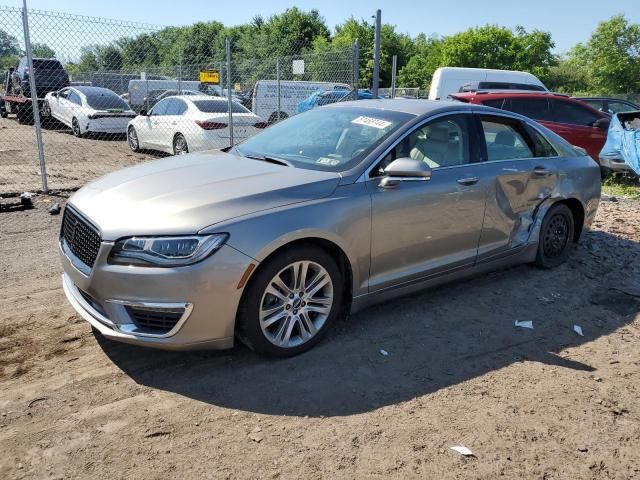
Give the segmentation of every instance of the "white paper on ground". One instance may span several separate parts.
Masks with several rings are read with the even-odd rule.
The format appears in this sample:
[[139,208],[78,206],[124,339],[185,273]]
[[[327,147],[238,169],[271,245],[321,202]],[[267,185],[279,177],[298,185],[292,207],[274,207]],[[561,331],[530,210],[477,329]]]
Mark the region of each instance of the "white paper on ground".
[[573,328],[574,332],[581,336],[584,336],[582,329],[582,327],[578,325],[574,325]]
[[531,321],[520,321],[516,320],[515,322],[515,326],[518,327],[530,329],[533,329],[533,322]]
[[472,451],[468,448],[464,446],[460,445],[461,446],[455,446],[449,447],[453,450],[465,456],[472,456],[474,455]]

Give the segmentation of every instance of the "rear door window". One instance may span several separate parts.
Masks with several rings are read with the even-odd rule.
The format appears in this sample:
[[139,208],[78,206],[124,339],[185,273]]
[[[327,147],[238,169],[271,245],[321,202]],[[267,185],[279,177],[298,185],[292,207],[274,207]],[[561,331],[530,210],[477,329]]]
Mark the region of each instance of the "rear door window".
[[487,149],[487,161],[509,160],[531,158],[535,156],[526,138],[522,124],[516,120],[498,117],[480,116]]
[[165,115],[172,115],[174,116],[181,115],[188,109],[184,101],[176,98],[171,98],[167,100],[171,101],[170,102],[167,108]]
[[553,119],[547,98],[507,98],[503,105],[503,109],[514,112],[535,120],[542,121],[553,121]]
[[594,112],[576,102],[572,102],[558,99],[552,99],[551,102],[553,113],[554,121],[560,123],[582,126],[593,126],[595,122],[601,118]]

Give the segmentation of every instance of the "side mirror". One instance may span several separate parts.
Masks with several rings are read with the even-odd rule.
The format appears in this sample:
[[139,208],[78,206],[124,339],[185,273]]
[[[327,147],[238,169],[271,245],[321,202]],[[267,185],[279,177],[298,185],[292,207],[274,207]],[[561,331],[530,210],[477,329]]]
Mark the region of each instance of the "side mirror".
[[139,115],[144,116],[148,116],[149,114],[149,112],[145,109],[144,108],[140,110]]
[[602,130],[608,130],[608,129],[610,125],[610,119],[606,118],[602,118],[594,122],[593,126]]
[[431,168],[424,162],[420,160],[415,160],[408,157],[403,157],[395,160],[388,165],[384,171],[385,175],[378,186],[385,188],[394,188],[404,181],[425,181],[430,180],[432,173]]
[[52,96],[56,97],[56,99],[59,95],[59,92],[58,91],[54,91],[53,93],[52,91]]

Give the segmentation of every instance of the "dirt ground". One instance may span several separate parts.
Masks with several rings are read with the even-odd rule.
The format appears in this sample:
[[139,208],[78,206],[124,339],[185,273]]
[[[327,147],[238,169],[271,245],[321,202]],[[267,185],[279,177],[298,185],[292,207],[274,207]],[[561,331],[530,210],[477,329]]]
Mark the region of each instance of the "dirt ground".
[[[69,129],[56,122],[48,121],[43,130],[43,145],[48,176],[49,188],[55,190],[78,188],[89,181],[112,171],[162,155],[154,152],[134,153],[128,147],[125,136],[106,136],[94,135],[83,138],[75,138]],[[27,191],[37,191],[41,189],[41,180],[35,133],[33,126],[19,124],[13,115],[5,119],[0,119],[0,194]]]
[[[167,353],[118,344],[96,337],[66,302],[60,283],[61,270],[55,249],[60,217],[47,215],[47,207],[61,198],[37,197],[35,210],[11,208],[0,213],[0,479],[82,478],[179,479],[293,478],[632,479],[640,476],[640,200],[602,201],[596,223],[563,267],[548,272],[524,265],[393,301],[338,322],[335,329],[312,351],[292,359],[272,360],[259,357],[240,345],[228,352]],[[460,444],[472,449],[474,456],[466,458],[449,448]],[[515,327],[514,321],[533,321],[534,330]],[[581,326],[584,337],[574,332],[574,325]]]

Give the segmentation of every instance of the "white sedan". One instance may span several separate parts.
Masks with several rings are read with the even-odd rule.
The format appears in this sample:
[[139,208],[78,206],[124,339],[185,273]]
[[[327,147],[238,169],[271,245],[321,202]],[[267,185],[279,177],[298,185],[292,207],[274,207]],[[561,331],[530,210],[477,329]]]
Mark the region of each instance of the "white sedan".
[[48,93],[45,97],[42,114],[46,117],[52,117],[72,129],[74,135],[80,137],[89,132],[98,133],[121,134],[126,133],[128,122],[137,115],[131,110],[125,101],[114,92],[106,88],[87,86],[67,87],[59,91]]
[[[140,115],[129,122],[127,133],[128,143],[133,152],[143,149],[157,150],[175,154],[181,154],[229,146],[230,141],[229,114],[227,99],[208,96],[180,96],[166,97],[160,101],[148,112],[142,111]],[[241,140],[254,135],[267,126],[266,122],[234,100],[232,105],[234,141]]]

